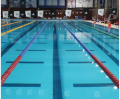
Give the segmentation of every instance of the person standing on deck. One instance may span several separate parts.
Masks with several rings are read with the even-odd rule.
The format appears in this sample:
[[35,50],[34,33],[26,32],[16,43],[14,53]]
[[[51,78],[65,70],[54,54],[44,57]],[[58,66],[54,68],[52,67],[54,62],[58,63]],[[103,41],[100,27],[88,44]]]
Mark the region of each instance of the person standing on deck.
[[111,23],[109,19],[108,28],[108,32],[110,32],[111,27]]

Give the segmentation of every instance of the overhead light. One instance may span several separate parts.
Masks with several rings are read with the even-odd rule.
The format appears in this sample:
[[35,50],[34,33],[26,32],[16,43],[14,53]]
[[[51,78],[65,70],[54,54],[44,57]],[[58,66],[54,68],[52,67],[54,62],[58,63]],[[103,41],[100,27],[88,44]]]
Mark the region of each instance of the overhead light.
[[101,70],[102,73],[105,71]]

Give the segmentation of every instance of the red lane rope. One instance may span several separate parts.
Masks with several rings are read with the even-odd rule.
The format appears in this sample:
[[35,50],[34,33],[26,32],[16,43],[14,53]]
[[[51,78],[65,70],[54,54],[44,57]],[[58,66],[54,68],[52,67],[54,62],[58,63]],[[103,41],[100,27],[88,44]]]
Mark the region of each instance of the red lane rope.
[[118,88],[119,90],[119,80],[108,70],[104,64],[102,64],[102,62],[97,59],[93,54],[92,56],[91,56],[100,67],[109,77]]
[[72,35],[78,42],[87,52],[99,66],[106,74],[118,88],[119,90],[119,80],[108,70],[110,69],[106,69],[108,68],[100,61],[99,62],[99,58],[98,60],[97,57],[92,54],[81,42],[82,41],[78,40],[78,38],[65,26],[63,22],[61,22],[65,27]]
[[3,85],[5,81],[14,69],[17,65],[21,59],[22,57],[23,56],[18,56],[16,59],[6,71],[1,77],[1,87]]
[[48,22],[48,20],[46,23],[40,30],[36,35],[27,46],[22,52],[15,60],[11,65],[5,72],[1,77],[1,86],[2,86],[8,77],[17,65],[20,61],[24,55],[33,43],[38,36],[42,31]]

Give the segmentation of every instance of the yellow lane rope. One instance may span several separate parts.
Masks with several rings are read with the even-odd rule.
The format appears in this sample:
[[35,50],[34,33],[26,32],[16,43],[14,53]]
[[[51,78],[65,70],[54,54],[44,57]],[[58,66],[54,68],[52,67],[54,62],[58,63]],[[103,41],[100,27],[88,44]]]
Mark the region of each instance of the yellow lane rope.
[[5,26],[17,23],[23,22],[23,20],[21,21],[15,22],[7,24],[1,25],[2,26],[0,27]]
[[1,36],[11,32],[18,29],[28,25],[37,21],[33,21],[29,23],[23,25],[10,30],[5,32],[1,33]]

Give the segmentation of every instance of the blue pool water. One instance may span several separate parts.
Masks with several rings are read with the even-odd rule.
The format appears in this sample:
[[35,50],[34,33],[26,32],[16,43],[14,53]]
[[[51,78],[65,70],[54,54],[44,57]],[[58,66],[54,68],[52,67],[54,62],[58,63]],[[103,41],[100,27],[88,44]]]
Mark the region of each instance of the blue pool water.
[[[12,72],[7,79],[1,88],[1,98],[4,99],[119,99],[119,91],[114,84],[98,65],[94,61],[84,49],[76,40],[64,26],[58,21],[49,21],[48,23],[40,34],[28,50],[19,63]],[[94,29],[93,24],[87,22],[77,21],[62,21],[78,39],[98,58],[119,80],[119,39],[114,37],[119,37],[119,31],[116,29],[111,29],[110,33],[107,32],[107,28],[99,25],[97,25]],[[5,74],[4,73],[14,61],[21,53],[40,30],[46,22],[45,20],[43,21],[38,21],[31,24],[23,27],[1,36],[1,75]],[[10,25],[5,31],[2,26],[1,33],[6,32],[16,27],[32,22],[28,20],[23,22],[14,25]],[[107,33],[111,35],[105,35],[104,33]]]

